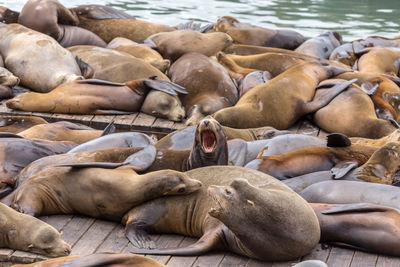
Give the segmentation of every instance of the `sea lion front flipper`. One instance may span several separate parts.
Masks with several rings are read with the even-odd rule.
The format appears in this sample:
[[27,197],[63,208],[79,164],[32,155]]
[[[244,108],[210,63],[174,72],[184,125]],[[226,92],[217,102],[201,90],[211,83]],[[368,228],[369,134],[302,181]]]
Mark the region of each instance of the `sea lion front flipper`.
[[307,114],[315,112],[328,104],[338,95],[353,83],[357,81],[357,79],[353,79],[349,81],[343,81],[345,82],[336,85],[329,89],[328,89],[310,102],[306,102],[303,106],[303,110],[304,114]]
[[153,163],[156,157],[157,152],[156,148],[152,145],[148,145],[143,149],[135,153],[130,156],[124,161],[120,167],[125,169],[127,168],[132,169],[139,172],[144,171],[150,167]]
[[183,87],[179,85],[169,81],[162,79],[160,79],[155,76],[149,78],[144,80],[144,84],[150,88],[161,91],[165,92],[172,95],[177,95],[177,92],[183,94],[188,94],[187,90]]
[[367,95],[372,96],[374,95],[376,91],[379,86],[379,83],[375,82],[365,81],[367,82],[362,83],[361,87],[362,91],[364,91]]
[[77,56],[75,56],[75,59],[81,71],[82,76],[86,79],[89,79],[93,77],[94,75],[94,69],[92,67]]
[[331,170],[333,180],[334,179],[339,179],[345,176],[348,172],[354,168],[358,167],[358,163],[355,161],[343,161],[336,164]]
[[64,167],[83,168],[97,168],[114,169],[119,167],[123,165],[122,163],[101,162],[85,162],[83,163],[73,163],[61,164],[54,166],[57,167]]
[[347,147],[351,145],[351,141],[346,135],[339,133],[334,133],[327,135],[327,147]]
[[155,243],[154,242],[151,238],[149,234],[145,231],[143,226],[139,223],[130,222],[126,224],[125,230],[125,234],[128,239],[132,244],[134,246],[138,248],[151,249],[155,249],[156,247]]
[[80,80],[74,81],[81,84],[88,84],[99,85],[116,86],[125,86],[125,83],[117,83],[109,81],[97,79],[87,79],[83,80]]
[[332,214],[336,214],[350,212],[384,212],[388,211],[388,207],[374,204],[370,203],[353,203],[355,204],[350,204],[342,205],[338,207],[334,207],[330,209],[323,211],[321,211],[322,214],[327,215]]
[[5,132],[0,132],[0,138],[21,138],[23,139],[24,137],[13,133]]
[[93,4],[94,5],[81,5],[77,7],[69,9],[76,13],[80,20],[81,19],[91,19],[95,20],[112,19],[128,19],[135,20],[135,17],[132,16],[124,12],[108,6],[101,5],[97,5]]
[[114,120],[112,120],[104,129],[102,134],[100,135],[103,136],[110,134],[115,133],[116,128],[114,124]]

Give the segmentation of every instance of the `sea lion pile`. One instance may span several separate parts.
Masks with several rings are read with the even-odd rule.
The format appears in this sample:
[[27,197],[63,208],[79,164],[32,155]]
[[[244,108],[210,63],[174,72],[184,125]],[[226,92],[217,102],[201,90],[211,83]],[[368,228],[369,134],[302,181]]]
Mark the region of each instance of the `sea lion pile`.
[[[50,123],[37,117],[5,116],[0,117],[0,195],[1,201],[0,246],[61,258],[43,262],[39,266],[93,266],[99,264],[125,266],[162,266],[152,260],[136,255],[105,254],[67,257],[72,249],[55,229],[34,217],[57,214],[78,214],[123,223],[127,239],[136,247],[132,252],[139,254],[202,255],[214,250],[224,250],[262,261],[288,261],[307,255],[319,243],[338,243],[369,252],[400,256],[400,189],[396,187],[400,165],[400,63],[400,37],[390,39],[376,36],[343,44],[339,32],[327,32],[308,39],[293,30],[270,29],[241,22],[230,16],[220,17],[215,23],[203,26],[192,23],[170,26],[148,22],[107,6],[89,5],[67,8],[55,0],[28,0],[20,13],[0,6],[0,97],[7,98],[6,107],[22,111],[78,114],[115,115],[128,114],[139,111],[174,121],[185,121],[187,126],[157,140],[139,132],[116,132],[112,122],[103,131],[64,121]],[[194,245],[177,248],[156,248],[149,232],[180,234],[200,238]],[[293,133],[287,130],[300,119],[307,119],[331,134],[325,138]],[[30,91],[19,95],[12,90],[18,83]]]

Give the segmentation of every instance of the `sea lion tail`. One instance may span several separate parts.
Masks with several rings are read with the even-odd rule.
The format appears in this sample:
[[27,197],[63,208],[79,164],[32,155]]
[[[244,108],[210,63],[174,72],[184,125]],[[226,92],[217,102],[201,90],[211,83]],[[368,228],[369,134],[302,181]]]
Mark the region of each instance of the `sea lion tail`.
[[159,79],[157,76],[153,76],[146,79],[144,80],[144,84],[148,87],[157,90],[162,91],[171,95],[177,95],[177,93],[186,94],[188,94],[187,90],[183,87],[179,85],[169,81],[163,79]]
[[103,136],[114,133],[116,129],[115,125],[114,124],[114,120],[112,120],[104,129],[102,134],[100,135]]
[[339,133],[334,133],[327,135],[327,147],[346,147],[351,145],[351,141],[346,135]]

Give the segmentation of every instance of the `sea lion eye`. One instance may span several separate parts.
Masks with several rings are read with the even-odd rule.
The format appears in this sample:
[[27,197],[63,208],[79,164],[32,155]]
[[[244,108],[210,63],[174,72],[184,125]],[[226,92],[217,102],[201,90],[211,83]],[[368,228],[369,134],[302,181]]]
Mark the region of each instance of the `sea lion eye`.
[[177,191],[180,193],[184,193],[185,192],[185,188],[181,188]]
[[231,191],[227,189],[225,189],[226,194],[229,196],[231,195]]

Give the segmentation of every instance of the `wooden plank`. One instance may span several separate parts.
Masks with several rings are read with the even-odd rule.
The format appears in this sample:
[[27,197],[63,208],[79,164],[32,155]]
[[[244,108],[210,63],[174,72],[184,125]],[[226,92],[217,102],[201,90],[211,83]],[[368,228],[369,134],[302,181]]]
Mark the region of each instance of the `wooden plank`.
[[177,130],[182,129],[186,127],[185,123],[179,122],[175,122],[171,128],[172,129]]
[[26,264],[35,262],[38,255],[39,254],[29,253],[31,252],[18,251],[18,250],[11,254],[9,261],[16,262]]
[[130,130],[133,122],[137,117],[139,113],[133,113],[135,114],[123,115],[117,115],[115,118],[115,124],[118,129],[126,130]]
[[173,127],[174,123],[174,121],[172,121],[160,118],[157,118],[153,124],[152,127],[154,128],[171,129]]
[[299,262],[300,260],[301,259],[296,259],[298,260],[294,260],[285,262],[274,262],[272,265],[272,267],[281,267],[292,266]]
[[273,262],[265,262],[252,259],[250,259],[246,265],[246,267],[272,267]]
[[[168,262],[167,263],[168,266],[180,267],[183,266],[192,266],[192,264],[196,261],[197,257],[195,256],[172,256]],[[185,247],[190,245],[196,242],[198,240],[195,238],[185,237],[181,243],[180,245],[181,247]]]
[[[180,247],[180,243],[184,240],[184,236],[176,235],[161,235],[159,239],[155,241],[155,243],[157,248],[169,248]],[[146,255],[146,256],[151,258],[159,262],[159,263],[166,264],[169,260],[172,257],[168,255]]]
[[129,241],[126,237],[124,227],[120,224],[118,224],[112,231],[109,235],[99,247],[97,248],[96,253],[110,252],[117,253],[121,253],[122,250],[128,245]]
[[310,253],[302,258],[302,261],[309,260],[320,260],[324,262],[327,262],[330,252],[332,248],[331,246],[327,246],[320,244],[318,244],[311,253]]
[[1,248],[0,251],[0,262],[9,261],[9,260],[11,256],[14,251],[13,249],[3,248]]
[[333,247],[330,253],[327,261],[327,265],[331,267],[336,267],[334,266],[341,267],[349,267],[351,263],[354,254],[354,250],[351,250],[337,247]]
[[74,216],[63,228],[62,238],[69,244],[70,244],[72,248],[76,243],[94,222],[95,220],[94,218],[90,218],[81,216]]
[[102,129],[114,119],[115,119],[115,115],[96,115],[92,118],[90,126],[94,128],[100,128]]
[[89,126],[91,123],[92,118],[93,120],[94,115],[75,115],[71,116],[71,121]]
[[51,115],[52,120],[57,121],[65,120],[70,121],[72,116],[72,114],[65,114],[57,113],[53,113],[52,117]]
[[250,258],[239,255],[228,252],[225,255],[225,256],[218,266],[221,267],[240,266],[246,266],[246,265]]
[[224,254],[224,253],[213,251],[215,252],[210,252],[204,255],[198,257],[192,266],[199,267],[218,266],[222,261],[225,255]]
[[49,216],[39,217],[41,220],[49,224],[59,231],[71,220],[73,216],[71,215],[52,215],[54,216]]
[[378,255],[364,252],[360,251],[355,251],[351,265],[351,267],[375,267],[378,259]]
[[72,253],[71,251],[71,256],[78,255],[86,255],[94,253],[97,248],[102,244],[105,239],[111,232],[116,226],[115,222],[104,221],[100,220],[96,220],[90,227],[76,243],[73,248]]
[[139,113],[137,117],[133,122],[131,128],[134,130],[151,130],[151,127],[156,119],[154,116],[151,116],[143,113]]
[[393,257],[389,256],[379,255],[376,265],[376,267],[399,267],[400,265],[400,257]]

